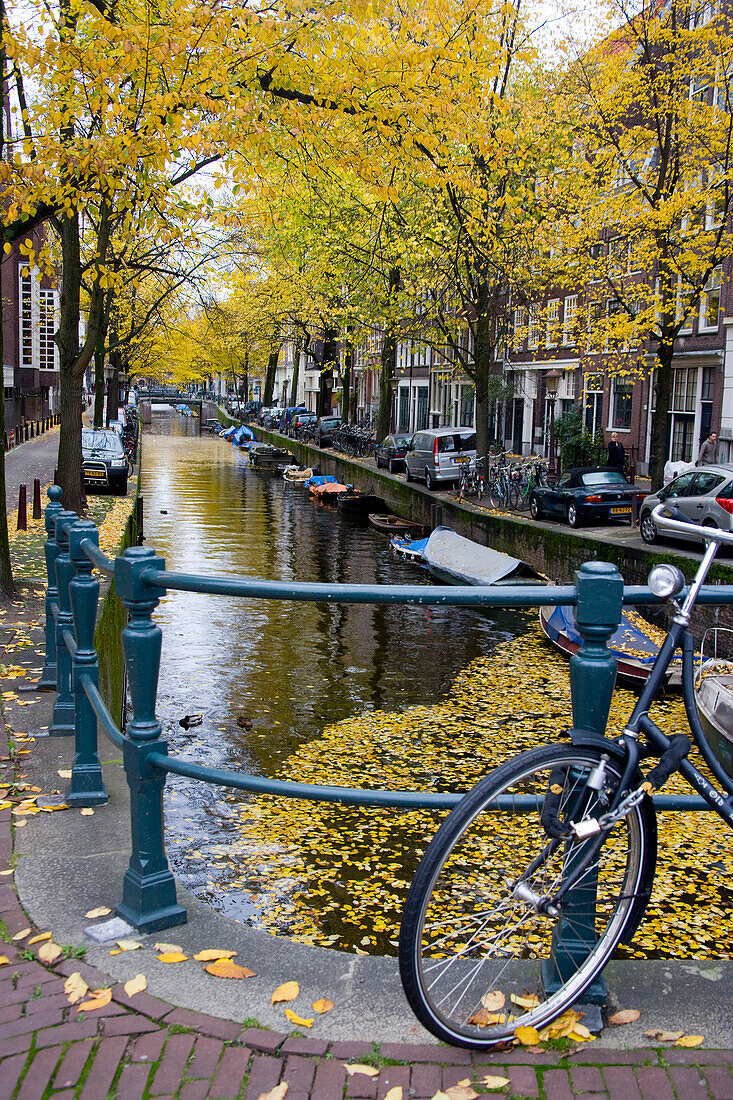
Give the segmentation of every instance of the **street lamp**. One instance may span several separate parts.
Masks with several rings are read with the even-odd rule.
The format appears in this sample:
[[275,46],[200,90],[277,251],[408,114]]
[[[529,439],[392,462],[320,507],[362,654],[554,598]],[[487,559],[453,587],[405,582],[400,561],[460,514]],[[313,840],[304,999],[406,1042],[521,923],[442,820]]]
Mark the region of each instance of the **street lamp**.
[[546,372],[544,376],[547,399],[549,406],[549,433],[548,474],[555,474],[555,440],[554,429],[555,403],[560,381],[563,376],[564,372],[557,368],[552,368]]

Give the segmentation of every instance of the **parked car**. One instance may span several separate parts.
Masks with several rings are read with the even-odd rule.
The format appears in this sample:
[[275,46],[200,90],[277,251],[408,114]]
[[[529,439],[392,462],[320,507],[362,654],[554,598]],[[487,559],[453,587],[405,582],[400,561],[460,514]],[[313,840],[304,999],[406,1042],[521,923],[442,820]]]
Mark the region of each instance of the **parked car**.
[[107,487],[123,495],[127,492],[129,465],[120,434],[112,429],[84,428],[82,432],[82,474],[84,482],[102,487]]
[[287,429],[287,434],[293,438],[298,438],[302,433],[304,428],[314,425],[318,419],[315,413],[297,411],[292,414]]
[[594,520],[616,521],[621,519],[632,523],[632,501],[644,499],[645,493],[635,488],[616,467],[583,467],[569,470],[561,476],[556,485],[541,486],[534,489],[530,498],[530,510],[533,517],[552,516],[563,518],[574,528],[578,527],[584,522]]
[[342,422],[340,416],[325,416],[318,419],[316,427],[316,442],[320,448],[332,446],[333,442],[333,433],[341,427]]
[[476,438],[475,429],[468,427],[447,427],[420,431],[413,436],[405,457],[405,480],[410,481],[414,479],[425,480],[426,486],[429,490],[444,482],[456,482],[460,479],[461,460],[476,458]]
[[264,427],[267,419],[271,417],[279,416],[280,410],[274,406],[262,406],[257,415],[257,422]]
[[[640,533],[645,543],[654,544],[659,540],[660,535],[651,517],[652,510],[660,503],[670,501],[687,517],[699,525],[729,531],[733,530],[733,464],[711,464],[690,470],[680,475],[658,492],[646,496],[639,514]],[[692,533],[689,537],[675,531],[674,538],[699,542],[698,537]]]
[[397,433],[385,437],[375,450],[376,466],[387,468],[391,473],[405,468],[405,458],[412,436],[411,434]]

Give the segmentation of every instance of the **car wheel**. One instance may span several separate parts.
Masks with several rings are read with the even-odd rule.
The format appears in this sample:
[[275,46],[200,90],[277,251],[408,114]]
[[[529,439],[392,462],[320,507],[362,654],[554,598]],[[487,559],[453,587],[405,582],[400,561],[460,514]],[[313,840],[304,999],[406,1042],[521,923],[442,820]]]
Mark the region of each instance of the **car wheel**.
[[405,469],[405,478],[406,482],[410,482],[412,479],[411,473],[409,467],[409,466],[406,462]]
[[117,494],[123,496],[127,494],[128,480],[127,482],[127,476],[124,480],[119,482],[116,490]]
[[391,458],[388,461],[388,469],[390,473],[394,473],[394,462]]
[[650,545],[657,543],[658,539],[658,531],[652,519],[650,512],[645,512],[640,519],[639,526],[641,536],[644,542]]
[[571,528],[576,528],[580,526],[580,519],[578,513],[577,507],[574,502],[569,502],[567,509],[567,522]]
[[542,510],[538,499],[535,494],[531,494],[529,505],[530,509],[530,513],[533,519],[539,519],[542,515]]
[[430,472],[426,467],[425,474],[425,481],[427,491],[432,491],[435,487],[435,482]]

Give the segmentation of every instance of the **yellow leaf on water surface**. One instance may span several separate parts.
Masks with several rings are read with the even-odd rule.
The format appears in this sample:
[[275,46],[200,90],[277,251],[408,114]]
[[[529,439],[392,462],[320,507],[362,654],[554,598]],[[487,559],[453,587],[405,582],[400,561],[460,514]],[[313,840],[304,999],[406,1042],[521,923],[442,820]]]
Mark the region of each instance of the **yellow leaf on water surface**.
[[170,952],[164,952],[156,956],[159,961],[169,964],[187,961],[188,957],[183,953],[179,951],[172,951]]
[[182,947],[179,945],[163,942],[156,942],[154,945],[156,951],[163,953],[171,953],[182,952]]
[[533,1046],[539,1044],[539,1033],[534,1027],[528,1026],[520,1026],[515,1031],[515,1036],[518,1042],[524,1046]]
[[289,981],[277,987],[271,996],[271,1003],[274,1004],[280,1002],[288,1002],[296,999],[299,994],[299,986],[297,981]]
[[704,1036],[700,1035],[683,1035],[673,1043],[675,1047],[694,1048],[700,1046],[704,1040]]
[[334,1008],[334,1003],[326,998],[322,998],[312,1003],[312,1010],[319,1014],[324,1014],[330,1011]]
[[76,1012],[90,1012],[106,1006],[112,1000],[112,993],[111,989],[98,989],[90,992],[90,999],[78,1005]]
[[639,1010],[631,1009],[621,1010],[608,1017],[608,1023],[615,1026],[624,1025],[637,1021],[641,1014]]
[[64,990],[66,994],[69,1004],[75,1004],[83,998],[88,991],[88,986],[82,977],[80,972],[74,972],[68,978],[64,985]]
[[85,914],[85,918],[90,919],[94,919],[103,916],[109,915],[112,911],[110,907],[104,906],[100,906],[89,911]]
[[38,954],[39,959],[43,962],[51,965],[60,959],[63,953],[61,947],[49,940],[40,947]]
[[481,1001],[482,1006],[489,1012],[493,1013],[497,1012],[504,1007],[506,1000],[505,994],[500,990],[496,990],[487,993],[482,996]]
[[28,946],[51,939],[52,934],[50,931],[44,933],[38,934],[34,936],[28,940]]
[[345,1064],[344,1067],[350,1077],[355,1074],[362,1074],[369,1077],[373,1077],[378,1076],[379,1070],[371,1066],[364,1064]]
[[245,967],[235,964],[231,959],[221,958],[204,967],[206,972],[220,978],[239,979],[256,976],[254,972]]
[[682,1037],[685,1032],[679,1031],[675,1031],[660,1029],[652,1029],[644,1033],[645,1037],[662,1042],[674,1042]]
[[502,1088],[510,1083],[509,1079],[505,1077],[497,1075],[488,1074],[479,1080],[479,1084],[483,1087],[490,1090]]
[[286,1096],[289,1086],[287,1082],[282,1082],[267,1092],[259,1094],[257,1100],[283,1100]]
[[299,1016],[289,1008],[284,1010],[287,1018],[297,1026],[312,1027],[314,1020],[313,1018],[307,1019]]
[[147,981],[144,974],[138,974],[137,976],[124,983],[124,990],[128,997],[132,997],[137,994],[146,990],[147,988]]
[[197,961],[202,962],[208,962],[220,959],[230,959],[237,955],[237,951],[225,950],[207,949],[196,954],[192,957]]

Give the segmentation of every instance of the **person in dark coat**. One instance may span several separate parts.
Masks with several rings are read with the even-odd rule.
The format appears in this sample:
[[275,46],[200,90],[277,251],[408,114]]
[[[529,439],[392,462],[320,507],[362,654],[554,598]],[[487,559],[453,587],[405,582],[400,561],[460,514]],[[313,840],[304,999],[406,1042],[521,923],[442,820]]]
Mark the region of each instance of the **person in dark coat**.
[[712,464],[716,464],[718,460],[718,437],[716,432],[711,431],[708,437],[701,445],[696,463],[697,466]]
[[613,431],[608,447],[607,466],[616,468],[623,473],[625,457],[625,450],[623,445],[618,439],[617,433]]

